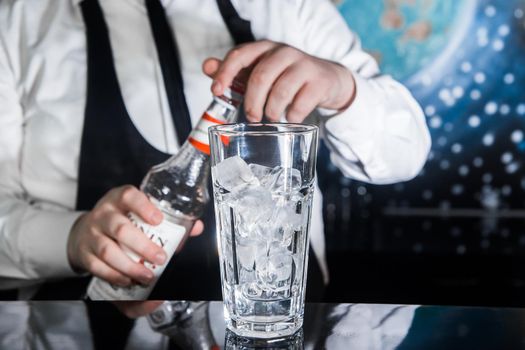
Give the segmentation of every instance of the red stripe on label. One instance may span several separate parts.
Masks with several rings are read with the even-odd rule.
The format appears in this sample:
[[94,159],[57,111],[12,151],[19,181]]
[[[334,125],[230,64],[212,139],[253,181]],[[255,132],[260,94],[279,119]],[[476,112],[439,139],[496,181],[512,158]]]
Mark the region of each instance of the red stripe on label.
[[202,116],[202,119],[204,119],[216,124],[223,125],[221,124],[225,124],[225,122],[215,118],[206,113]]
[[188,140],[195,148],[204,153],[208,155],[210,155],[210,146],[201,142],[200,142],[195,139],[191,137],[189,137]]

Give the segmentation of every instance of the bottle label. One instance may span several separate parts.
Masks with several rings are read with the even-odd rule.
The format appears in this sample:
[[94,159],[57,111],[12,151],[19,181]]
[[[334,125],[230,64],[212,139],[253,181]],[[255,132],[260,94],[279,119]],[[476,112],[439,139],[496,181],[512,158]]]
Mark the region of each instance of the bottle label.
[[124,246],[120,246],[133,261],[142,264],[151,270],[154,274],[154,279],[148,286],[144,286],[136,282],[128,287],[122,287],[113,285],[99,278],[93,278],[88,288],[88,297],[92,300],[143,300],[148,297],[166,266],[185,236],[186,228],[182,226],[169,221],[165,218],[162,223],[156,226],[151,226],[132,213],[127,214],[131,221],[145,234],[155,243],[164,249],[168,258],[164,265],[158,265],[148,262]]
[[219,116],[212,116],[206,112],[201,118],[196,127],[194,128],[189,137],[188,140],[192,145],[200,151],[210,156],[210,150],[208,132],[208,128],[215,125],[221,125],[227,122],[223,117]]

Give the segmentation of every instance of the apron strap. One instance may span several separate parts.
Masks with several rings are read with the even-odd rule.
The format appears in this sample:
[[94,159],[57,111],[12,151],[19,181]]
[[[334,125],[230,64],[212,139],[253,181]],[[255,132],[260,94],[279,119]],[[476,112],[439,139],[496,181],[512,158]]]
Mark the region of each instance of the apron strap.
[[231,2],[231,0],[217,0],[217,4],[224,21],[230,34],[233,38],[236,45],[238,45],[249,42],[253,42],[256,40],[252,32],[250,22],[241,18]]
[[175,127],[179,144],[182,145],[190,134],[192,128],[191,119],[184,93],[184,85],[180,67],[180,62],[178,48],[171,28],[170,27],[163,7],[159,0],[146,0],[146,6],[151,27],[160,63],[165,88],[168,98],[168,102]]

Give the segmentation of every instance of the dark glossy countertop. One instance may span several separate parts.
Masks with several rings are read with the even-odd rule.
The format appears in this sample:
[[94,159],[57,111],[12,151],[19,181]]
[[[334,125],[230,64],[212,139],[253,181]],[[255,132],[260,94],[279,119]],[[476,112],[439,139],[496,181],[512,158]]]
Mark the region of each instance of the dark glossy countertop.
[[153,330],[145,316],[133,321],[125,318],[109,303],[85,303],[77,301],[49,302],[0,302],[0,349],[90,349],[94,348],[159,349],[306,349],[383,349],[525,349],[525,310],[512,308],[487,308],[370,304],[307,304],[303,329],[295,337],[262,344],[235,337],[225,330],[221,302],[207,302],[177,303],[176,322],[167,324],[157,331]]

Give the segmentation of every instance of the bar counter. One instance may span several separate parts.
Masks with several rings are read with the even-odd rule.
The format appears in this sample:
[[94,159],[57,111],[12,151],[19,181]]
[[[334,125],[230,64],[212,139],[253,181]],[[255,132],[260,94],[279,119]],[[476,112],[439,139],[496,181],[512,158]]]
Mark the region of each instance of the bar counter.
[[302,330],[292,337],[263,342],[239,337],[226,330],[222,312],[222,303],[218,301],[204,302],[175,301],[164,304],[149,317],[140,317],[135,320],[126,319],[111,303],[71,301],[42,301],[26,302],[0,302],[0,349],[204,349],[208,350],[229,349],[334,349],[338,350],[357,349],[525,349],[525,310],[513,308],[496,308],[444,306],[378,304],[350,304],[306,303],[305,320]]

